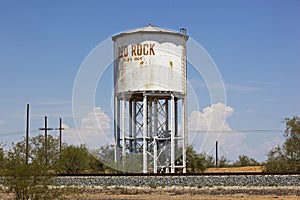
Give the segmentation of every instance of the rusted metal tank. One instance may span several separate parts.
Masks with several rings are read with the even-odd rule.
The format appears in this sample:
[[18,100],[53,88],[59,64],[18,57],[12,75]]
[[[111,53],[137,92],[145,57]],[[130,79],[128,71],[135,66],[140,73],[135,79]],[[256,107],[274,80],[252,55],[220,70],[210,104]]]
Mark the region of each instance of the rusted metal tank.
[[183,94],[186,94],[186,78],[185,47],[187,37],[185,33],[172,31],[156,27],[150,25],[145,27],[140,28],[121,33],[112,37],[114,43],[115,67],[114,71],[115,79],[115,93],[118,94],[120,93],[148,91],[170,91]]

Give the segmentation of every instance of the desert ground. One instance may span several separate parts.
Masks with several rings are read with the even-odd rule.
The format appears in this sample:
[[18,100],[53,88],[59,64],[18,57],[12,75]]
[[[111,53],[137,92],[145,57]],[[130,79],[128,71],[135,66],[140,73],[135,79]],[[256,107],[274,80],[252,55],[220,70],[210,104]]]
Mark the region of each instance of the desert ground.
[[159,187],[155,188],[139,187],[107,187],[105,188],[87,188],[83,189],[83,193],[80,194],[75,198],[80,199],[103,199],[107,200],[112,199],[122,199],[139,200],[137,199],[152,200],[157,199],[164,200],[173,199],[177,200],[188,199],[194,200],[195,199],[206,199],[210,200],[217,199],[225,200],[230,199],[241,199],[245,200],[256,199],[262,199],[266,200],[273,199],[290,199],[288,200],[300,199],[300,187],[205,187],[201,188],[191,187]]
[[[256,199],[269,200],[275,199],[286,200],[293,200],[300,199],[300,187],[227,187],[204,187],[200,188],[192,187],[158,187],[154,188],[146,187],[120,187],[110,186],[108,187],[72,187],[68,189],[68,194],[66,195],[66,199],[79,200],[146,200],[170,200],[172,199],[177,200],[188,199],[195,200],[197,199],[202,200],[239,200],[237,199],[246,200],[252,200]],[[0,200],[13,200],[14,198],[13,194],[1,193],[0,191]]]

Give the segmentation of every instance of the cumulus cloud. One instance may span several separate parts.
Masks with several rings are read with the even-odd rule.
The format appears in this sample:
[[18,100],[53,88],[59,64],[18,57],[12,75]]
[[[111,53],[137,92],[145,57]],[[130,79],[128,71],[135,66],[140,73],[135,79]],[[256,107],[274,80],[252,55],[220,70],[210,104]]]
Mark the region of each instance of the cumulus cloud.
[[63,127],[65,128],[65,139],[67,143],[72,144],[80,144],[84,143],[85,144],[90,148],[98,148],[101,146],[112,143],[112,134],[111,127],[110,123],[111,121],[108,115],[99,107],[95,107],[92,111],[89,112],[86,116],[82,118],[79,127],[75,128],[73,128],[64,123]]
[[193,111],[191,114],[189,118],[189,130],[193,130],[208,131],[208,130],[213,131],[221,131],[225,130],[227,131],[232,129],[230,127],[226,120],[229,116],[231,116],[234,110],[230,107],[222,103],[216,103],[206,107],[201,111]]
[[83,128],[86,130],[95,130],[110,131],[111,127],[110,126],[110,119],[106,113],[104,113],[100,107],[95,107],[93,111],[89,112],[81,121],[81,128]]
[[234,132],[228,122],[227,119],[233,114],[234,110],[233,108],[222,103],[216,103],[206,107],[201,111],[193,111],[189,117],[189,123],[188,121],[189,129],[189,140],[196,149],[201,152],[204,151],[210,154],[215,147],[215,142],[219,140],[219,144],[223,146],[223,150],[230,156],[237,156],[236,153],[244,150],[245,146],[241,145],[245,137],[242,133]]
[[266,134],[264,133],[256,133],[237,131],[232,128],[228,122],[228,118],[233,115],[234,109],[231,107],[221,103],[216,103],[218,104],[213,104],[202,109],[202,111],[194,111],[190,114],[188,123],[189,127],[189,143],[193,145],[196,150],[200,152],[205,152],[209,154],[214,155],[215,151],[215,144],[218,140],[219,148],[219,154],[224,156],[228,159],[233,161],[237,160],[239,155],[243,155],[243,154],[261,161],[265,160],[267,152],[282,142],[282,139],[277,136],[266,136],[262,137],[258,134]]

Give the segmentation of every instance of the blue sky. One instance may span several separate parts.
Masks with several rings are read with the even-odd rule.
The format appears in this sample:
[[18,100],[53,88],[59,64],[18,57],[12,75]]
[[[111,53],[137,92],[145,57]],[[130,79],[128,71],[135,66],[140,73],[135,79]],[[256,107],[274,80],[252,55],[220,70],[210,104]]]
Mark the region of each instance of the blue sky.
[[[81,64],[90,51],[102,41],[117,33],[130,29],[145,26],[150,23],[156,26],[177,30],[181,27],[187,28],[189,35],[206,49],[218,67],[226,87],[227,103],[235,112],[227,119],[228,123],[233,130],[284,129],[283,119],[295,115],[300,115],[300,95],[299,91],[300,81],[299,77],[300,71],[300,2],[291,0],[287,1],[254,1],[238,1],[231,0],[227,1],[62,1],[0,1],[0,141],[5,144],[20,140],[25,127],[25,107],[28,102],[31,106],[31,130],[35,130],[43,126],[43,115],[49,115],[49,125],[55,128],[58,124],[58,117],[62,116],[66,124],[73,126],[72,109],[72,96],[73,84],[78,70]],[[278,132],[270,133],[249,133],[243,141],[250,150],[260,138],[264,138],[264,141],[282,141],[282,133]],[[206,89],[196,85],[194,89],[198,90],[199,111],[211,104],[205,93]],[[99,93],[99,99],[95,102],[105,113],[110,109],[110,98]],[[252,154],[262,160],[266,152]],[[110,82],[111,72],[107,72],[104,82]]]

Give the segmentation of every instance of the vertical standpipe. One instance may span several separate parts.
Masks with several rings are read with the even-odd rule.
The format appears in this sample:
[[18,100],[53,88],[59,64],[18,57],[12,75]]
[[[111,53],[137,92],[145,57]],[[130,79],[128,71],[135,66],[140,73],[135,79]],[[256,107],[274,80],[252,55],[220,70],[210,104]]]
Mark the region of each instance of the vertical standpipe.
[[175,32],[150,25],[141,28],[121,33],[112,37],[114,44],[114,82],[115,86],[114,97],[114,111],[115,165],[118,169],[128,172],[143,173],[186,173],[187,118],[186,90],[186,54],[185,45],[188,38],[185,32]]

